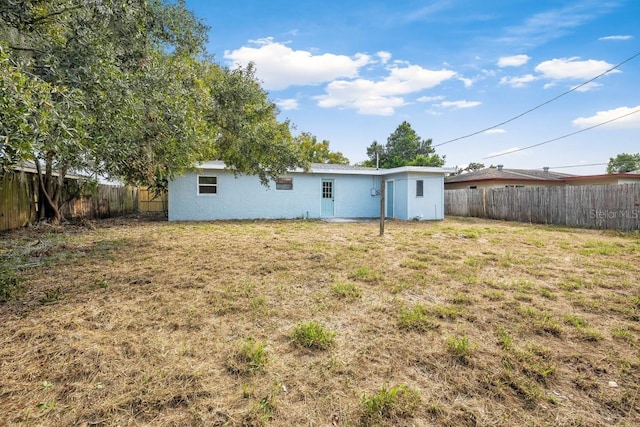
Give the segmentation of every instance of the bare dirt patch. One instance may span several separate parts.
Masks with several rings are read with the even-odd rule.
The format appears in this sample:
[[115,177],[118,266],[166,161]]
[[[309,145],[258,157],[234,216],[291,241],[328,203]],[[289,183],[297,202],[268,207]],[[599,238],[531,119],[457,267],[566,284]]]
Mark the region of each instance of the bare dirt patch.
[[[1,286],[21,286],[0,304],[0,414],[5,425],[291,426],[296,425],[536,426],[640,426],[638,333],[640,329],[640,235],[463,219],[450,219],[440,222],[387,222],[385,237],[379,237],[377,223],[327,223],[316,221],[285,221],[170,223],[130,218],[87,223],[83,226],[18,231],[0,236]],[[331,337],[330,345],[306,346],[297,344],[293,331],[306,322],[317,322]]]

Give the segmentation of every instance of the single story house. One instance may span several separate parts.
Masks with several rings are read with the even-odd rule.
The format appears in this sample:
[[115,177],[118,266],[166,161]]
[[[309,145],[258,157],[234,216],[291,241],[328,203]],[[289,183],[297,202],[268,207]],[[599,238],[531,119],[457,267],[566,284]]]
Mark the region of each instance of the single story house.
[[385,181],[385,217],[401,219],[439,220],[444,218],[444,175],[455,171],[451,168],[429,167],[402,167],[391,169],[380,169],[356,166],[329,164],[312,164],[308,172],[301,169],[290,171],[265,187],[256,176],[237,175],[220,161],[211,161],[200,165],[196,172],[188,173],[169,182],[168,192],[169,202],[168,217],[170,221],[237,219],[281,219],[304,218],[380,218],[381,183]]
[[629,183],[640,183],[640,174],[636,173],[592,175],[574,175],[555,172],[550,171],[548,167],[530,170],[524,169],[506,169],[501,164],[494,168],[486,168],[472,172],[446,177],[444,186],[446,190],[463,189],[479,189],[513,187],[518,188],[536,186],[593,185],[609,185]]

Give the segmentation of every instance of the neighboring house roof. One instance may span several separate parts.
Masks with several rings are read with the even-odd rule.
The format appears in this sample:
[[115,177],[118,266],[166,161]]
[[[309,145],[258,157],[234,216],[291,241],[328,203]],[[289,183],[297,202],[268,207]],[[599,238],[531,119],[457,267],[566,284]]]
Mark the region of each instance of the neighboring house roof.
[[[435,173],[439,174],[452,173],[456,170],[453,168],[435,167],[407,166],[390,169],[378,169],[370,167],[339,164],[312,163],[309,170],[306,172],[313,173],[356,175],[365,175],[382,176],[405,172]],[[232,169],[226,167],[225,163],[221,161],[210,161],[198,165],[202,169],[217,170]],[[298,169],[289,171],[293,173],[304,173],[304,169],[298,168]]]
[[[37,174],[37,169],[36,164],[32,161],[24,161],[13,167],[13,170],[17,172],[22,172],[26,173]],[[89,177],[88,175],[84,175],[80,174],[75,171],[69,171],[65,176],[65,178],[74,179],[84,179]],[[53,169],[52,176],[57,176],[59,175],[57,171]],[[44,166],[42,166],[42,171],[44,174]]]
[[574,175],[553,172],[546,170],[507,169],[499,168],[487,168],[464,174],[454,176],[450,176],[445,179],[445,183],[471,182],[484,181],[557,181],[561,182],[565,179]]
[[620,178],[635,179],[640,180],[640,174],[637,172],[630,172],[626,173],[605,174],[591,175],[583,175],[571,176],[564,179],[564,181],[575,181],[586,180],[601,179],[616,178]]
[[640,175],[636,172],[617,174],[577,175],[568,174],[553,172],[546,169],[536,169],[532,170],[522,169],[506,169],[499,167],[497,168],[487,168],[464,174],[446,177],[445,184],[460,183],[466,183],[489,182],[496,181],[503,182],[507,181],[512,182],[529,182],[533,181],[544,182],[553,182],[564,183],[585,180],[620,178],[640,179]]

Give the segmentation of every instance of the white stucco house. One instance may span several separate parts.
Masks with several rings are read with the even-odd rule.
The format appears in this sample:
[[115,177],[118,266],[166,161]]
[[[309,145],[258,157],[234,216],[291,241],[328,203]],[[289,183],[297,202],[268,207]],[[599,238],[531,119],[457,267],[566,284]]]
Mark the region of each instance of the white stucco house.
[[282,219],[305,218],[375,218],[380,216],[380,195],[383,178],[386,186],[385,217],[405,220],[438,220],[444,218],[444,174],[454,172],[453,168],[427,167],[402,167],[391,169],[380,169],[355,166],[328,164],[313,164],[308,172],[301,169],[290,171],[265,188],[256,176],[236,175],[221,162],[213,161],[201,164],[196,172],[188,173],[169,182],[168,192],[169,200],[168,216],[170,221],[198,221],[232,219]]

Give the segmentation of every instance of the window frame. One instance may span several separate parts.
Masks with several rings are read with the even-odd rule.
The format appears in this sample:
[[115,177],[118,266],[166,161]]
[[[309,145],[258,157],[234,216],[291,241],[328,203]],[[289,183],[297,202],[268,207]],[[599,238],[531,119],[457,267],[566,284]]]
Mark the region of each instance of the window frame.
[[424,196],[424,181],[423,179],[419,179],[417,180],[416,181],[416,198],[423,198]]
[[[197,196],[217,196],[218,194],[219,186],[218,175],[197,175]],[[215,178],[215,184],[200,183],[200,178]],[[202,187],[209,188],[215,188],[215,192],[202,192],[201,189]]]
[[293,189],[293,184],[294,182],[293,177],[277,177],[275,181],[275,187],[277,191],[292,191]]

